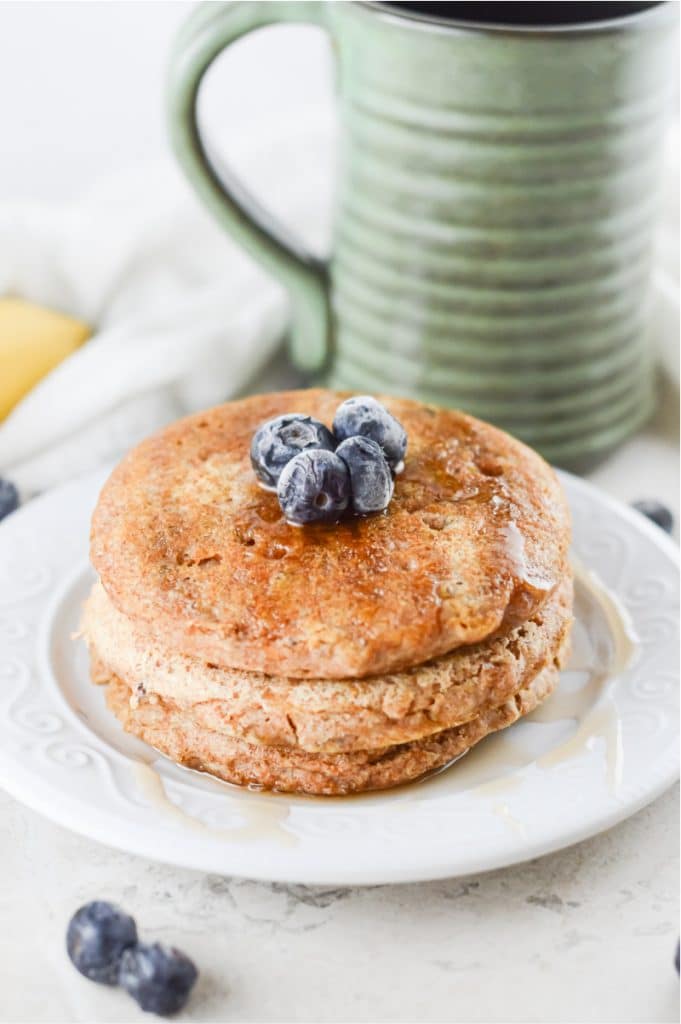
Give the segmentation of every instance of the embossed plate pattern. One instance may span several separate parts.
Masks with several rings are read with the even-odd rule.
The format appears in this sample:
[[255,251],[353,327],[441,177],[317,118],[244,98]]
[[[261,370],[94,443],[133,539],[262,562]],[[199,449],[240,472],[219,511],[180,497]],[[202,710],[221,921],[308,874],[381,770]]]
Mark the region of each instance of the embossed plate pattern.
[[[253,878],[316,884],[377,884],[461,875],[507,865],[569,845],[621,821],[661,793],[678,776],[678,559],[676,546],[655,527],[577,478],[563,476],[574,516],[574,552],[579,561],[597,574],[627,612],[639,641],[633,663],[595,691],[577,663],[564,677],[553,713],[533,717],[486,741],[439,778],[388,793],[342,800],[315,800],[237,790],[176,766],[124,732],[105,708],[102,692],[89,683],[84,645],[71,636],[77,628],[80,604],[93,578],[87,563],[89,518],[105,474],[100,473],[56,490],[26,506],[0,524],[0,784],[13,796],[64,826],[105,843],[140,855],[198,869]],[[607,620],[584,593],[577,595],[578,647],[607,654],[613,643]]]

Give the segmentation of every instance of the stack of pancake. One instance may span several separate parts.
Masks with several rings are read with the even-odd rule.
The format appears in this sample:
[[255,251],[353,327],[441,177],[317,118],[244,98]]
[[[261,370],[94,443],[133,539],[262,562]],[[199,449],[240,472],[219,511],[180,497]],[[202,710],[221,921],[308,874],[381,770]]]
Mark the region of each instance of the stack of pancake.
[[399,785],[445,766],[487,735],[529,713],[552,692],[566,656],[572,616],[572,581],[568,563],[569,515],[557,476],[538,455],[497,429],[460,413],[401,399],[380,399],[406,428],[409,443],[405,465],[386,513],[295,528],[284,521],[275,494],[260,489],[249,461],[250,438],[264,420],[288,412],[308,413],[330,426],[336,407],[347,395],[320,389],[257,396],[218,407],[173,424],[129,453],[105,485],[93,518],[90,556],[99,576],[85,607],[83,624],[95,682],[106,684],[109,705],[124,727],[179,763],[237,784],[318,795],[338,795]]

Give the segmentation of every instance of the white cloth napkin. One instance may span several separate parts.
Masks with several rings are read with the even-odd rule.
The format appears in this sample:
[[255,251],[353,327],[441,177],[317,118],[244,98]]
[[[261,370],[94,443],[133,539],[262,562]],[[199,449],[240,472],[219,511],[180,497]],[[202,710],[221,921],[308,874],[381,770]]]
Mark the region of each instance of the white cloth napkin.
[[[100,182],[83,200],[62,206],[0,206],[0,294],[13,294],[76,316],[95,326],[94,337],[45,377],[0,425],[0,474],[14,480],[24,498],[114,458],[157,427],[185,413],[223,401],[251,387],[273,359],[286,329],[287,303],[283,290],[228,238],[199,203],[169,156],[165,162]],[[328,235],[330,127],[311,114],[307,121],[240,156],[240,167],[264,198],[313,247],[322,251]]]

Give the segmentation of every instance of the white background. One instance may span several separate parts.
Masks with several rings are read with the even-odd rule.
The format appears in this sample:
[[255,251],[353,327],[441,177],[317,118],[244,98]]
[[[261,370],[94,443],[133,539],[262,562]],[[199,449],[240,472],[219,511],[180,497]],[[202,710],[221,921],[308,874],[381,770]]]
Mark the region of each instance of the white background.
[[[153,160],[167,152],[163,105],[163,84],[169,50],[174,33],[196,5],[188,2],[151,2],[0,2],[0,200],[75,198],[100,176]],[[328,43],[320,29],[296,25],[269,28],[237,43],[217,65],[205,92],[206,122],[218,134],[227,154],[231,137],[238,151],[263,118],[275,123],[298,115],[306,106],[324,104],[332,118],[330,56]]]

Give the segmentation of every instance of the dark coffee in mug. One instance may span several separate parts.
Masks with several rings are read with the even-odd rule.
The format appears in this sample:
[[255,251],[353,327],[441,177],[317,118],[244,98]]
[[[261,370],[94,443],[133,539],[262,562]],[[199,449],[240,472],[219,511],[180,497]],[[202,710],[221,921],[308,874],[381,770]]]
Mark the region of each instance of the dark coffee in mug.
[[396,2],[379,4],[403,15],[413,15],[447,21],[484,25],[492,24],[522,26],[565,26],[612,20],[629,16],[656,6],[657,3],[543,2],[439,3],[422,3]]

